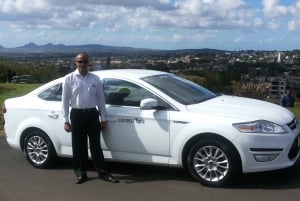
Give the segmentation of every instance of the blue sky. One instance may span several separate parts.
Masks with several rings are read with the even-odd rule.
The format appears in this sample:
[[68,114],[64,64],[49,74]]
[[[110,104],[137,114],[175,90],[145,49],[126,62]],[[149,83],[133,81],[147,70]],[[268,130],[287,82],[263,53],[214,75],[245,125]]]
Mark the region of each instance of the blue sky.
[[177,0],[59,0],[0,0],[0,45],[8,48],[21,46],[30,42],[42,45],[49,43],[70,45],[87,44],[98,44],[116,46],[124,46],[140,48],[163,49],[188,49],[213,48],[227,50],[287,50],[300,49],[300,0]]

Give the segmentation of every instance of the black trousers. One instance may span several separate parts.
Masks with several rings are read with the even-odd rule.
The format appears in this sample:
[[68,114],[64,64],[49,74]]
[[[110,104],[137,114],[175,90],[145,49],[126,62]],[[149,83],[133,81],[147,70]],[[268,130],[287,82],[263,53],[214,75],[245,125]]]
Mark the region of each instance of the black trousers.
[[99,113],[96,108],[86,109],[85,110],[79,109],[75,109],[73,108],[70,113],[70,117],[72,128],[72,140],[73,162],[73,166],[76,176],[80,176],[88,174],[87,173],[88,159],[88,138],[89,142],[90,150],[94,166],[99,175],[107,174],[108,173],[107,169],[105,165],[104,156],[101,148],[100,137],[101,125],[99,121]]

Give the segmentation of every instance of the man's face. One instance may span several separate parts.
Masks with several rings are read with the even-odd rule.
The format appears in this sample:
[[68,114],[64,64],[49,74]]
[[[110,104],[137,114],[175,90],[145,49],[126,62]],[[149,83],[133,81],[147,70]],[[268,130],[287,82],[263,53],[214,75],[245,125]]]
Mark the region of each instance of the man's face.
[[87,74],[88,70],[88,60],[87,56],[80,54],[76,56],[76,65],[78,70],[81,75],[83,75],[83,76]]

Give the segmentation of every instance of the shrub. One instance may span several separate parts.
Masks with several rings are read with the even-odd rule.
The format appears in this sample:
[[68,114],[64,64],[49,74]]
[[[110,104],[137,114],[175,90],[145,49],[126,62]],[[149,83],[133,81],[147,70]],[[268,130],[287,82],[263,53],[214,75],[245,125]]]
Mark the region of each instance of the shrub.
[[247,83],[236,81],[232,81],[232,87],[233,95],[246,97],[265,100],[269,93],[270,83],[263,82],[259,83]]

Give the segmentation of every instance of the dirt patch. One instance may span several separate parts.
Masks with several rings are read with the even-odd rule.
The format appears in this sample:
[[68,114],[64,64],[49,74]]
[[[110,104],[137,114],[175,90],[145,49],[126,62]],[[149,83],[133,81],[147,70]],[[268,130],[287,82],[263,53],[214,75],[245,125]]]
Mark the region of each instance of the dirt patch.
[[0,138],[5,137],[5,133],[4,130],[0,130]]
[[0,137],[5,137],[5,133],[3,129],[4,124],[3,115],[4,114],[0,113]]

